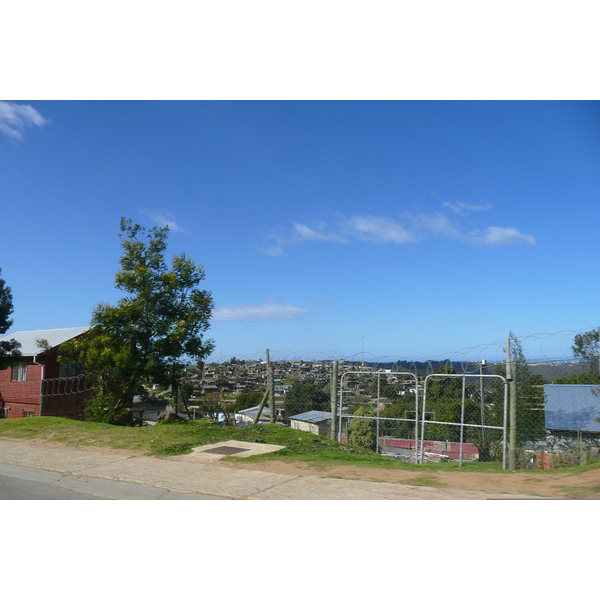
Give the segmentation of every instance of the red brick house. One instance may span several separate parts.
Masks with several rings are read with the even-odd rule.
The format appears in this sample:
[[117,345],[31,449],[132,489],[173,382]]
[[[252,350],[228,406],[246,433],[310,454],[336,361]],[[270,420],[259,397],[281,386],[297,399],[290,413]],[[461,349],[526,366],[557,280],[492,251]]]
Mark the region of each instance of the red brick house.
[[[40,416],[61,416],[79,419],[83,417],[84,401],[88,394],[86,387],[85,377],[81,371],[68,364],[58,363],[57,356],[60,345],[85,333],[90,327],[77,327],[73,328],[19,332],[4,335],[0,340],[14,339],[21,343],[21,356],[7,368],[0,371],[0,417],[10,418]],[[44,348],[38,345],[38,340],[45,340]]]

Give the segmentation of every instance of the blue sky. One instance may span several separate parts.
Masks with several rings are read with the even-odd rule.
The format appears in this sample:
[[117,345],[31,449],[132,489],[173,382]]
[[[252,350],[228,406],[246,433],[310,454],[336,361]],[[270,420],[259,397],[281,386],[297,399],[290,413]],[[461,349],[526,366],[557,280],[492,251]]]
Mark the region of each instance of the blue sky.
[[121,251],[117,234],[122,215],[145,226],[170,225],[169,254],[185,252],[206,268],[205,288],[211,291],[216,305],[210,332],[216,343],[215,358],[271,351],[321,351],[347,357],[365,350],[368,356],[430,357],[503,339],[512,330],[517,336],[598,326],[600,287],[595,276],[600,250],[598,193],[600,189],[600,102],[566,101],[15,101],[0,102],[0,199],[3,215],[0,242],[0,269],[14,296],[14,331],[86,325],[97,302],[115,303],[121,295],[112,285]]

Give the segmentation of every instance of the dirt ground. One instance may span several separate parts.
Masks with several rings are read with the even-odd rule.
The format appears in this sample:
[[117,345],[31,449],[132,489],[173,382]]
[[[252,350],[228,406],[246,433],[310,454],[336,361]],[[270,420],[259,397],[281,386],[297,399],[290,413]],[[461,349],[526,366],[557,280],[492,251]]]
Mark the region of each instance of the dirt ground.
[[[517,472],[493,473],[453,472],[429,470],[421,473],[410,470],[369,467],[315,465],[308,463],[268,460],[250,463],[233,462],[221,460],[218,465],[236,469],[247,469],[281,474],[323,477],[437,487],[505,494],[523,494],[548,498],[567,499],[600,499],[600,468],[581,473],[573,473],[548,470],[525,470]],[[84,446],[85,451],[124,455],[143,455],[144,452]],[[68,447],[60,443],[36,440],[27,440],[29,444],[42,445],[53,447]]]
[[408,470],[345,466],[314,466],[307,463],[290,463],[272,460],[259,463],[235,463],[221,460],[220,465],[235,468],[249,469],[291,475],[306,475],[414,485],[421,485],[466,490],[482,491],[490,493],[523,494],[543,497],[600,499],[600,468],[582,473],[571,473],[536,470],[525,470],[521,472],[501,473],[487,473],[432,471],[421,473]]

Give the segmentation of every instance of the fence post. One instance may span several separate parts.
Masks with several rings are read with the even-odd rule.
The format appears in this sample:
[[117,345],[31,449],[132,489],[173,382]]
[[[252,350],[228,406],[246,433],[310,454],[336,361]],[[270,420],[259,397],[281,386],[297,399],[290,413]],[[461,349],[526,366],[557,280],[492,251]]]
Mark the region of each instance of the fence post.
[[509,468],[516,469],[517,439],[518,426],[517,417],[517,376],[516,378],[517,370],[517,365],[516,361],[512,361],[511,365],[512,367],[512,374],[513,378],[510,384],[509,393],[510,391],[510,438],[511,450],[513,465]]
[[506,377],[509,387],[509,454],[508,459],[509,465],[509,469],[514,470],[516,454],[512,437],[512,430],[514,422],[512,408],[512,367],[510,359],[510,338],[505,338],[505,371]]
[[380,375],[378,372],[377,377],[377,394],[376,417],[376,452],[379,453],[379,446],[380,424]]
[[510,421],[509,432],[509,470],[516,470],[516,454],[517,432],[516,411],[517,413],[517,400],[516,361],[511,361],[510,342],[510,338],[506,338],[506,378],[509,383],[509,393],[510,397],[509,408],[509,417]]
[[262,399],[259,405],[257,413],[255,417],[254,424],[258,424],[259,422],[260,417],[266,401],[268,397],[268,389],[267,389],[264,394]]
[[270,423],[275,423],[276,421],[275,401],[274,390],[274,382],[272,369],[270,359],[270,354],[268,348],[266,351],[267,377],[267,387],[269,395],[270,405]]
[[337,441],[337,399],[338,377],[338,361],[334,360],[332,364],[332,373],[330,381],[330,390],[331,412],[331,429],[330,436],[332,440]]
[[[259,405],[257,413],[255,417],[254,424],[258,424],[265,404],[267,400],[270,396],[270,387],[269,383],[268,370],[267,373],[267,383],[265,392],[261,401]],[[269,351],[267,348],[266,353],[268,359],[269,356]]]

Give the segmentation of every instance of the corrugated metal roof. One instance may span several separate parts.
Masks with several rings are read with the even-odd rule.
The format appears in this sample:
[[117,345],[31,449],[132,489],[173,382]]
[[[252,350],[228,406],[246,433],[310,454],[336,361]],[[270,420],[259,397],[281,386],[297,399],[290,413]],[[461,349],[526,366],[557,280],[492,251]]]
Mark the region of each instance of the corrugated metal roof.
[[289,417],[290,421],[292,419],[301,421],[305,422],[316,423],[331,419],[331,412],[313,410],[303,413]]
[[550,430],[573,431],[600,432],[600,423],[596,419],[600,417],[600,385],[589,385],[545,384],[544,388],[546,401],[545,408],[545,428]]
[[0,337],[0,341],[14,339],[21,343],[20,351],[23,356],[32,356],[40,354],[44,351],[37,346],[36,340],[43,339],[47,341],[51,347],[55,347],[63,343],[88,331],[91,327],[75,327],[71,328],[32,331],[16,332]]

